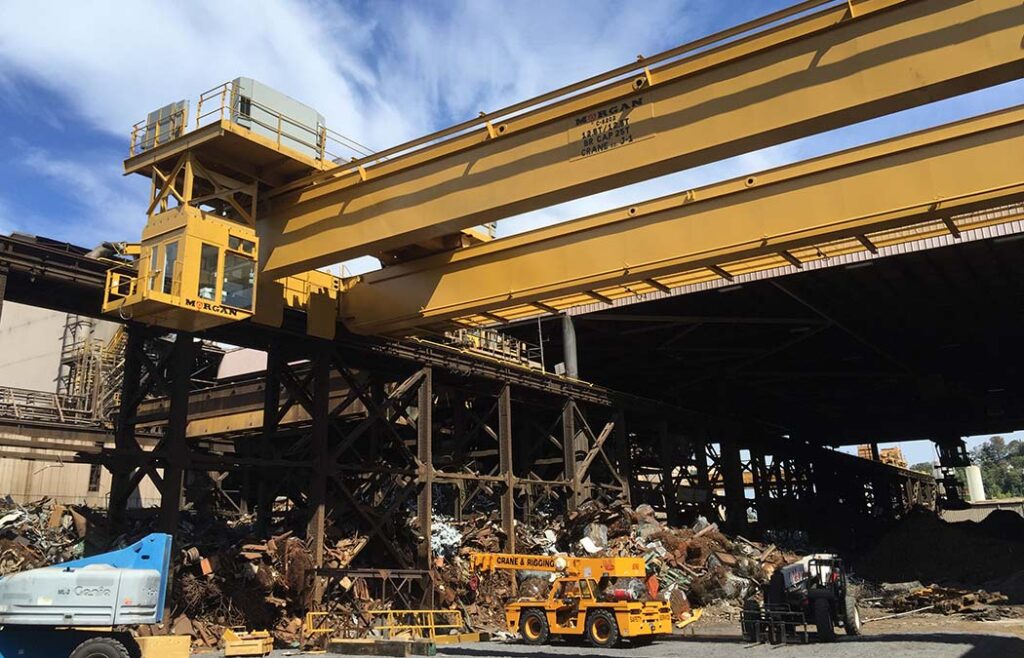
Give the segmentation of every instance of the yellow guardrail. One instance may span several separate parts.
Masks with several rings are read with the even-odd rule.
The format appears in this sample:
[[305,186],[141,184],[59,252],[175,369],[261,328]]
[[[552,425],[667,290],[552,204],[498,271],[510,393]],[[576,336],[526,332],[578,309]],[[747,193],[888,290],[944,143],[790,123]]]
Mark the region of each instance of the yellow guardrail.
[[415,638],[426,639],[433,641],[437,639],[439,629],[444,636],[453,631],[457,632],[462,630],[465,626],[461,610],[437,610],[422,609],[418,610],[379,610],[365,611],[371,619],[371,628],[375,630],[384,631],[389,639],[399,635],[409,635]]

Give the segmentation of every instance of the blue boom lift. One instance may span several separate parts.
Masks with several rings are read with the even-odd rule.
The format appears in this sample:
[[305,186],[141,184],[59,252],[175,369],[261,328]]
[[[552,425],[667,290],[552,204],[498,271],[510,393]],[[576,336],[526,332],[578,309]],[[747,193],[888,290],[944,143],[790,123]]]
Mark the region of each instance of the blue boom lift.
[[177,647],[186,647],[183,652],[167,651],[168,643],[163,643],[159,651],[147,650],[145,642],[134,639],[129,629],[134,626],[159,623],[163,620],[170,568],[171,536],[164,534],[151,534],[129,547],[94,556],[10,575],[0,578],[0,658],[123,658],[158,655],[168,658],[188,655],[187,642],[172,643]]

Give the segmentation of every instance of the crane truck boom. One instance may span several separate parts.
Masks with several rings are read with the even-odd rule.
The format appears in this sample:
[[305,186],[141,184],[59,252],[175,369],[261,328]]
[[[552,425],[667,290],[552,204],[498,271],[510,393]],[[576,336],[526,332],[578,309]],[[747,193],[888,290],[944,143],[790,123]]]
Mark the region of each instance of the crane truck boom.
[[126,627],[159,623],[163,620],[169,576],[172,539],[169,535],[153,533],[125,548],[98,555],[0,577],[0,658],[56,658],[64,656],[71,658],[127,658],[130,654],[146,658],[160,644],[160,656],[188,656],[188,638],[132,638]]
[[491,572],[498,570],[531,571],[557,573],[599,580],[604,577],[619,578],[642,578],[646,576],[646,564],[642,558],[626,557],[585,558],[557,555],[533,555],[498,553],[475,553],[470,556],[471,565],[476,571]]
[[526,644],[545,644],[552,635],[583,636],[595,647],[612,647],[625,638],[640,643],[672,632],[671,608],[665,601],[639,601],[626,590],[608,587],[619,578],[642,578],[647,574],[644,559],[627,557],[581,558],[566,556],[544,556],[498,553],[474,553],[469,556],[471,567],[480,572],[491,573],[498,571],[533,571],[559,574],[554,580],[547,598],[524,597],[506,604],[506,624],[510,632],[519,632]]

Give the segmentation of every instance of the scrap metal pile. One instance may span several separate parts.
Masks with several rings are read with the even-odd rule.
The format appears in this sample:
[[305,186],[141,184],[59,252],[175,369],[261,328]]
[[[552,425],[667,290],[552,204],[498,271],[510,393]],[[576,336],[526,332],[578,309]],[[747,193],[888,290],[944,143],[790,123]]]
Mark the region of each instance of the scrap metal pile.
[[[366,611],[408,606],[389,595],[385,598],[376,583],[362,577],[327,578],[321,604],[313,604],[317,584],[312,553],[302,535],[303,519],[285,516],[262,537],[257,534],[252,517],[227,514],[184,512],[177,537],[169,623],[161,627],[139,629],[141,634],[189,634],[197,646],[217,647],[224,629],[236,626],[270,631],[278,646],[297,647],[324,641],[304,630],[304,613],[314,609],[328,613],[320,621],[340,635],[361,636],[371,631],[372,621]],[[796,558],[776,548],[729,536],[701,519],[693,527],[671,528],[658,520],[650,507],[604,506],[588,503],[566,518],[560,514],[515,526],[518,553],[645,557],[651,576],[645,581],[620,584],[638,589],[644,597],[666,597],[677,620],[687,620],[692,608],[720,601],[738,604],[777,566]],[[483,576],[470,571],[468,556],[473,551],[501,551],[505,543],[497,513],[477,513],[456,521],[436,516],[432,530],[434,606],[460,610],[474,631],[504,631],[504,605],[518,596],[545,596],[550,574],[499,573]],[[127,544],[152,530],[156,515],[144,513],[122,537],[107,537],[103,512],[82,507],[68,508],[45,500],[21,507],[9,503],[0,514],[0,544],[5,572],[18,571],[74,558],[86,551],[87,534],[90,552]],[[380,566],[382,551],[363,549],[374,544],[354,529],[328,525],[325,568],[339,570],[354,564]],[[419,533],[411,523],[399,532],[411,557]]]
[[47,498],[22,506],[8,497],[0,502],[0,576],[78,558],[84,554],[88,523],[85,517],[78,509],[54,503]]
[[[625,505],[602,506],[589,502],[565,519],[554,517],[535,527],[517,524],[517,552],[549,554],[643,557],[648,565],[649,578],[642,582],[618,583],[620,587],[638,589],[643,597],[661,597],[670,602],[676,621],[688,620],[692,609],[719,602],[739,605],[765,581],[776,567],[798,558],[793,554],[739,537],[728,537],[715,526],[700,518],[692,527],[672,528],[659,521],[650,505],[640,505],[635,510]],[[478,630],[498,631],[504,628],[503,605],[518,596],[544,596],[550,579],[544,574],[521,572],[515,574],[499,573],[482,577],[469,571],[468,555],[475,551],[497,552],[502,549],[495,519],[478,517],[460,524],[441,521],[457,530],[462,538],[454,553],[448,545],[440,553],[435,542],[436,563],[442,582],[442,604],[463,606]]]

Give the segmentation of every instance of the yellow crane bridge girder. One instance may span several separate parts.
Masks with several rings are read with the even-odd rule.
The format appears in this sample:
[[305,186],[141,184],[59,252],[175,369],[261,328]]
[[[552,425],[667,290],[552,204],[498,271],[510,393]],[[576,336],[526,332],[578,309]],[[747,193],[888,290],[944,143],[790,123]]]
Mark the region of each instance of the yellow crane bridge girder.
[[631,75],[573,93],[503,117],[490,117],[477,128],[417,140],[414,148],[312,175],[306,180],[270,192],[268,205],[258,221],[264,275],[273,279],[447,235],[480,224],[803,137],[1024,76],[1024,5],[1018,0],[860,0],[853,3],[813,0],[718,36],[676,50],[679,57],[655,68],[639,61]]
[[[641,290],[656,278],[698,271],[713,278],[800,262],[828,242],[853,237],[870,246],[866,234],[934,223],[944,228],[956,215],[1024,200],[1024,105],[1010,109],[860,147],[514,236],[389,267],[361,276],[341,298],[343,320],[351,330],[361,333],[414,333],[429,328],[514,318],[503,310],[531,304],[538,310],[563,310],[568,295],[619,285]],[[895,238],[907,240],[922,236],[912,234]]]

